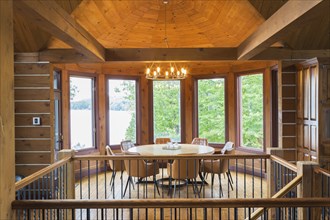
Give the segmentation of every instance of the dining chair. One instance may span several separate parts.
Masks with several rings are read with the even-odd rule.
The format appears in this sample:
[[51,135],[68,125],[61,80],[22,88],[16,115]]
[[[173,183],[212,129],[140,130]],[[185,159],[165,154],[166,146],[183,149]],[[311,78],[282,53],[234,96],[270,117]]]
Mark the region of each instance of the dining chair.
[[[169,137],[158,137],[157,139],[156,137],[155,144],[168,144],[166,143],[171,142],[171,139]],[[167,160],[162,160],[160,161],[159,159],[158,163],[160,168],[166,168],[167,166]]]
[[[108,160],[109,165],[112,171],[112,173],[110,181],[110,186],[111,190],[113,190],[115,181],[115,179],[117,172],[121,172],[121,174],[120,178],[122,178],[124,170],[125,170],[124,161],[122,160]],[[110,147],[110,146],[107,145],[106,147],[106,151],[107,155],[112,156],[121,155],[125,155],[122,153],[114,153]]]
[[[156,176],[159,172],[159,168],[157,163],[155,162],[149,163],[142,159],[125,159],[124,161],[125,167],[128,177],[125,188],[123,196],[125,196],[128,187],[129,181],[133,182],[133,177],[137,177],[139,179],[138,183],[149,183],[146,181],[142,181],[143,178],[146,178],[151,176],[153,177],[153,181],[152,181],[155,185],[157,189],[158,194],[160,195],[158,184],[156,180]],[[125,152],[125,155],[139,155],[141,154],[137,153]]]
[[156,138],[155,143],[156,144],[168,144],[166,143],[171,142],[171,139],[167,137],[158,137],[160,138]]
[[121,141],[120,145],[121,147],[121,151],[123,152],[127,152],[129,148],[134,147],[134,145],[132,141],[130,140],[123,140],[125,141]]
[[[206,173],[210,173],[211,175],[211,184],[213,187],[214,183],[214,177],[216,173],[218,175],[220,192],[223,197],[223,192],[221,182],[221,174],[225,175],[226,174],[228,179],[228,183],[233,191],[233,181],[232,177],[230,173],[229,164],[229,159],[224,159],[206,160],[202,160],[201,163],[201,170],[204,174],[205,177]],[[226,154],[231,155],[235,154],[235,152],[234,148],[230,148],[232,149],[228,149],[223,153]]]
[[195,137],[192,142],[192,144],[195,144],[208,146],[208,139],[206,138],[199,138]]
[[[169,176],[169,194],[171,193],[172,183],[173,180],[174,184],[173,197],[175,197],[176,188],[177,184],[177,181],[184,180],[186,181],[187,186],[188,182],[192,182],[193,183],[193,187],[194,193],[199,195],[199,191],[197,185],[197,181],[196,179],[199,173],[199,168],[200,164],[198,159],[174,159],[172,163],[168,163],[167,166],[167,173]],[[193,155],[191,154],[178,154],[181,155]],[[192,180],[194,181],[189,181]]]

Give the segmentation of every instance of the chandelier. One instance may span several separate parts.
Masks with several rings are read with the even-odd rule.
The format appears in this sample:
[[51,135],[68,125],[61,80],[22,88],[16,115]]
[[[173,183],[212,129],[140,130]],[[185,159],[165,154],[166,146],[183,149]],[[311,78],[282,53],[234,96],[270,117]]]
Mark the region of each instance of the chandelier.
[[[147,79],[156,80],[176,80],[185,79],[187,75],[187,69],[184,67],[178,67],[175,62],[170,62],[165,65],[165,64],[160,65],[153,62],[146,70],[146,77]],[[164,40],[165,43],[167,48],[169,48],[168,40],[167,35],[166,11],[166,7],[169,1],[167,0],[163,0],[163,2],[165,6],[165,18],[164,27],[165,25],[164,31],[165,35]]]

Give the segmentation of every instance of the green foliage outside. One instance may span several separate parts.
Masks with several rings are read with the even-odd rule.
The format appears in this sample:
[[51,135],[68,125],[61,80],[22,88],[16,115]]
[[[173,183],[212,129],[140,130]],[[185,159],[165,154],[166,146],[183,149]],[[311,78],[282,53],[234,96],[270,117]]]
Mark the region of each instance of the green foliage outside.
[[158,137],[170,137],[172,141],[181,141],[181,130],[180,107],[180,81],[153,81],[153,98],[154,120],[154,140]]
[[224,79],[199,79],[198,82],[198,121],[199,137],[207,138],[209,142],[214,143],[225,143],[225,88]]
[[[224,79],[204,79],[198,81],[198,115],[199,137],[203,137],[208,138],[209,142],[214,143],[225,143],[225,83]],[[263,148],[263,78],[262,74],[257,74],[253,75],[248,75],[240,77],[241,81],[242,125],[242,137],[243,145],[247,147],[259,148]],[[174,141],[181,141],[180,100],[180,81],[153,81],[154,136],[154,138],[161,137],[169,137]],[[119,103],[110,103],[110,108],[114,110],[120,110],[131,111],[131,120],[125,134],[126,139],[136,140],[136,118],[135,105],[136,99],[135,94],[135,81],[131,80],[122,80],[121,88],[114,91],[123,94],[123,100]],[[229,99],[235,97],[228,97]]]
[[253,75],[241,76],[241,93],[242,101],[241,99],[242,107],[242,123],[241,127],[242,131],[242,145],[248,147],[258,148],[262,149],[263,145],[263,84],[263,74],[257,74]]

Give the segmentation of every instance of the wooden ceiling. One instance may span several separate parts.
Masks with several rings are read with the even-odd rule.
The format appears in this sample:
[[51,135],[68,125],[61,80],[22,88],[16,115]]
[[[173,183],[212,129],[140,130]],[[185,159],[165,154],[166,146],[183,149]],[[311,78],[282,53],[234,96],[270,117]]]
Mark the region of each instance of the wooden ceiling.
[[[80,60],[84,61],[89,60],[89,53],[101,61],[112,60],[109,50],[138,48],[139,50],[157,48],[205,48],[218,49],[217,53],[222,60],[222,54],[230,54],[226,60],[234,60],[231,54],[236,53],[238,59],[250,59],[277,42],[283,47],[289,50],[320,50],[327,55],[330,48],[330,17],[327,9],[330,5],[329,0],[303,1],[307,3],[299,8],[294,1],[278,0],[229,0],[225,1],[207,0],[170,0],[166,7],[166,18],[165,14],[165,5],[162,0],[140,0],[136,1],[128,0],[119,1],[99,0],[51,0],[45,1],[37,0],[31,1],[23,0],[15,2],[14,22],[15,52],[39,52],[48,54],[49,49],[58,49],[73,48],[74,51],[66,50],[68,54],[80,54]],[[49,9],[49,16],[37,14],[39,10]],[[59,56],[51,59],[66,59],[66,55],[61,54],[58,50]],[[189,50],[182,50],[182,56],[189,54]],[[168,47],[164,41],[165,35],[165,22]],[[163,53],[157,55],[166,57]],[[224,50],[219,52],[219,47]],[[228,49],[233,51],[228,53]],[[109,60],[106,55],[110,56]]]

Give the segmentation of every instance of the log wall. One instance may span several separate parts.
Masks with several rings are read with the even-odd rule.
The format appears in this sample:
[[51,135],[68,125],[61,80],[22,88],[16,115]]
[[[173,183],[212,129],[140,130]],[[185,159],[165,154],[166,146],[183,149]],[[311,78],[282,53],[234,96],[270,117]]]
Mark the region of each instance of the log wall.
[[[15,110],[15,144],[16,174],[26,176],[33,173],[54,162],[54,146],[53,142],[54,134],[53,128],[54,124],[54,105],[53,74],[51,64],[47,63],[15,63],[14,68]],[[41,124],[39,125],[33,125],[32,121],[34,117],[39,117]]]

